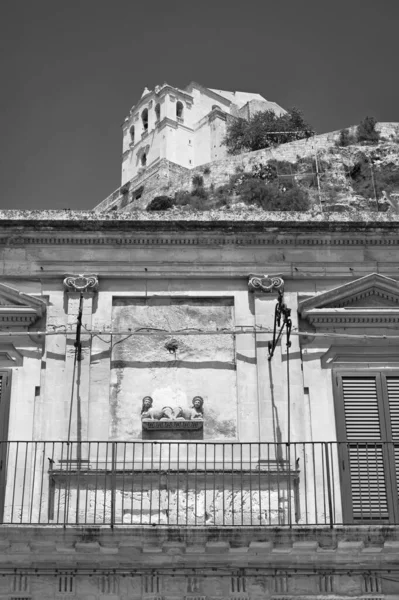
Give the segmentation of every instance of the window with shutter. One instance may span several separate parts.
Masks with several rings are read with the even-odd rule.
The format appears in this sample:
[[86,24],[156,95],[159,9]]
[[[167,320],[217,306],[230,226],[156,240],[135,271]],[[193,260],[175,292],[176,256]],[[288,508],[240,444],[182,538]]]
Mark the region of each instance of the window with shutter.
[[343,499],[344,517],[346,522],[397,522],[398,506],[397,481],[399,481],[399,376],[369,371],[365,374],[344,372],[336,373],[336,410],[341,469],[342,488],[346,494]]

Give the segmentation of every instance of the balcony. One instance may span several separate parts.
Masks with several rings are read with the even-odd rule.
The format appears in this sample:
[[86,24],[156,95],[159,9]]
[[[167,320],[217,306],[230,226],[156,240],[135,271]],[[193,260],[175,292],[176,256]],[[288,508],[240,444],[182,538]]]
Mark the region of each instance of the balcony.
[[2,524],[167,526],[214,527],[256,526],[279,527],[327,525],[391,524],[397,523],[395,504],[397,497],[388,486],[391,457],[395,455],[393,444],[374,442],[272,443],[160,442],[15,442],[0,442],[1,461],[0,497]]

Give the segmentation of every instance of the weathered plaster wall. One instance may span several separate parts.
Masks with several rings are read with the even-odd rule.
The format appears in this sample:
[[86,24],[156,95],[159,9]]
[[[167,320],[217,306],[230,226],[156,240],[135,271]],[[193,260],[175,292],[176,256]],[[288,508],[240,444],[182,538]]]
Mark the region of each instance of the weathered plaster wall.
[[[112,325],[114,331],[124,331],[148,328],[153,331],[152,335],[126,337],[126,335],[114,337],[111,365],[111,389],[110,408],[111,414],[110,439],[140,439],[142,435],[141,413],[143,396],[152,396],[157,412],[169,405],[176,413],[179,406],[188,411],[193,397],[199,395],[204,399],[204,424],[203,439],[235,439],[237,435],[236,361],[233,335],[195,335],[195,331],[232,329],[234,325],[233,302],[228,299],[157,297],[141,298],[114,298]],[[156,330],[185,331],[193,330],[193,334],[185,336],[156,334]],[[179,345],[175,353],[170,353],[165,346],[172,338]],[[168,436],[173,439],[183,435],[183,439],[190,439],[190,433],[176,432]]]

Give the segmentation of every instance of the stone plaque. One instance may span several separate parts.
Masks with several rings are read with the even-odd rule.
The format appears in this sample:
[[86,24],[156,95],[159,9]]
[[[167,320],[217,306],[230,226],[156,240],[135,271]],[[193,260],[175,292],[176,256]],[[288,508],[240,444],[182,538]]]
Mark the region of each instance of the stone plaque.
[[174,419],[172,420],[159,421],[150,419],[143,419],[142,422],[143,428],[149,430],[195,430],[202,429],[203,425],[203,420],[195,420],[191,421]]

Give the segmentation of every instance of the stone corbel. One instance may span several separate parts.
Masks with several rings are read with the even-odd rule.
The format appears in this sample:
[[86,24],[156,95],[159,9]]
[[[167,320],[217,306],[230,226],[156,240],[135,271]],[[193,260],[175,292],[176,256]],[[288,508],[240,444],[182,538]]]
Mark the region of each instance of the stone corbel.
[[284,281],[280,275],[261,275],[249,274],[248,287],[250,292],[255,292],[272,293],[274,292],[283,293],[284,289]]
[[99,283],[98,280],[98,276],[95,274],[67,274],[63,282],[65,291],[69,292],[78,293],[91,293],[97,292]]

